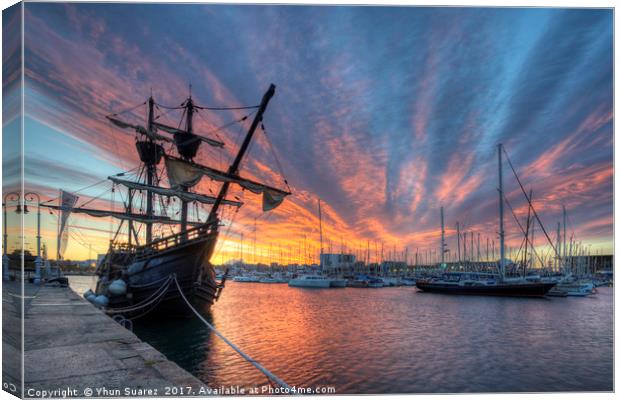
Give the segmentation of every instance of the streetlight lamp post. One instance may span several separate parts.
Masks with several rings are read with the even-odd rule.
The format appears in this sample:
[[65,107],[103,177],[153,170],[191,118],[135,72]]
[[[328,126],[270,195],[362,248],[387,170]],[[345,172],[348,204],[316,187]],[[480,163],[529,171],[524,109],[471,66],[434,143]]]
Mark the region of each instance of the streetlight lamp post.
[[43,264],[41,257],[41,219],[40,204],[41,202],[40,195],[34,192],[25,193],[23,197],[23,208],[22,210],[21,194],[16,192],[11,192],[4,195],[3,200],[4,232],[3,230],[3,278],[8,281],[9,277],[9,261],[7,247],[8,238],[7,227],[7,201],[17,201],[16,213],[19,214],[23,213],[28,214],[29,212],[27,202],[33,202],[36,197],[37,205],[37,255],[35,259],[35,272],[34,283],[39,285],[41,278],[41,267]]
[[[40,257],[41,253],[41,211],[40,206],[41,200],[39,194],[33,192],[29,192],[24,195],[25,202],[32,202],[36,197],[37,203],[37,238],[36,236],[37,242],[37,257]],[[27,206],[25,203],[24,208],[24,213],[27,214],[28,212]]]
[[43,262],[40,256],[41,250],[41,217],[40,204],[41,202],[40,195],[34,192],[29,192],[24,195],[24,214],[28,214],[28,210],[26,202],[33,202],[36,197],[37,203],[37,255],[35,261],[35,271],[34,284],[40,284],[41,276],[41,269]]
[[[8,224],[7,219],[7,201],[20,201],[20,194],[15,192],[6,193],[3,197],[3,224],[4,222],[3,231],[3,255],[2,259],[3,271],[3,280],[9,280],[9,269],[8,244],[8,237],[7,228]],[[19,202],[18,204],[18,209],[21,209]]]

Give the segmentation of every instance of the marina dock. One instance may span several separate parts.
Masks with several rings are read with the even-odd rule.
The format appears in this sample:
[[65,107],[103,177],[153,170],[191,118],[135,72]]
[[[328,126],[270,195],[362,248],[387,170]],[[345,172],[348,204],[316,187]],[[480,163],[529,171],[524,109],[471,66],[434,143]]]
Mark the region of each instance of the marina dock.
[[[203,383],[146,343],[70,289],[65,287],[40,287],[26,284],[24,354],[25,378],[24,397],[41,397],[53,390],[75,390],[71,395],[80,397],[113,396],[165,395],[166,388],[191,386],[195,388],[205,387]],[[9,311],[10,317],[19,325],[20,299],[17,295],[20,288],[16,285],[3,288],[5,292],[10,291],[13,295],[3,297],[12,299],[3,303],[4,312]],[[13,326],[13,335],[17,336],[17,326]],[[18,346],[20,341],[16,336],[14,343]],[[61,397],[59,393],[52,397]]]

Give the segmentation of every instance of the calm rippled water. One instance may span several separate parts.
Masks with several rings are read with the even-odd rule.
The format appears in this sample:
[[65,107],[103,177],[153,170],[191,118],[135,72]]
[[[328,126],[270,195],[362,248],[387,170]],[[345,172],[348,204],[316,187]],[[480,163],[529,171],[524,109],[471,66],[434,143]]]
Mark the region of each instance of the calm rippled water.
[[[598,294],[585,298],[520,299],[511,298],[452,296],[417,292],[413,287],[373,289],[308,289],[290,288],[285,284],[267,284],[228,282],[220,301],[214,305],[210,319],[217,328],[238,346],[288,383],[299,386],[333,385],[339,393],[386,393],[564,391],[612,391],[613,384],[613,288],[598,288]],[[211,386],[236,385],[252,387],[268,383],[266,379],[196,319],[137,324],[135,332],[167,356]],[[71,277],[71,286],[82,293],[92,281],[90,277]]]

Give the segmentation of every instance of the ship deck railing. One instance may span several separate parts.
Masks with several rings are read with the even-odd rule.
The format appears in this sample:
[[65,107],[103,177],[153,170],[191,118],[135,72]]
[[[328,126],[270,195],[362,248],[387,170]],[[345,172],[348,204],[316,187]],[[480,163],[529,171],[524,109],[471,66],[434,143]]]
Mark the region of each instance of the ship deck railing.
[[111,250],[115,253],[128,253],[135,252],[138,246],[132,244],[126,243],[113,243],[111,246]]
[[167,236],[153,241],[149,244],[135,247],[136,257],[138,259],[150,256],[181,244],[189,243],[200,239],[212,231],[213,228],[217,226],[217,221],[213,222],[202,224],[190,229]]

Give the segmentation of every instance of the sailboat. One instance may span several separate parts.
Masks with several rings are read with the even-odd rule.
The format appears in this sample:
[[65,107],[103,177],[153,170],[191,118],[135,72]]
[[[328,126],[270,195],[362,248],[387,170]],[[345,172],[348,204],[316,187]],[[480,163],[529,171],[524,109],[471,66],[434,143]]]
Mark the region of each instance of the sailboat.
[[423,279],[416,281],[416,286],[420,291],[451,294],[484,295],[526,297],[538,297],[545,296],[556,284],[551,282],[531,281],[524,278],[522,279],[507,278],[505,273],[506,265],[504,238],[504,201],[502,167],[502,144],[498,144],[499,180],[499,224],[500,246],[500,257],[497,274],[474,272],[456,272],[446,273],[440,278]]
[[[263,211],[269,211],[279,206],[290,191],[277,188],[242,177],[239,173],[240,166],[271,98],[276,93],[273,83],[263,96],[260,105],[251,108],[256,108],[255,116],[232,162],[226,171],[197,163],[195,159],[204,143],[221,151],[225,142],[193,132],[193,117],[196,110],[207,108],[196,104],[190,95],[178,108],[184,114],[178,129],[159,122],[154,110],[157,104],[151,95],[147,101],[148,111],[146,126],[137,125],[121,120],[117,113],[105,117],[116,127],[136,131],[136,148],[144,173],[135,181],[124,179],[122,173],[108,178],[115,184],[127,188],[126,207],[124,212],[77,207],[58,206],[46,205],[64,212],[82,213],[95,217],[111,217],[120,219],[119,229],[127,222],[127,242],[112,241],[106,254],[97,266],[96,272],[98,279],[92,298],[110,314],[119,314],[129,318],[150,314],[183,315],[189,313],[183,297],[189,300],[195,308],[205,312],[217,300],[224,282],[217,282],[211,259],[217,242],[220,228],[220,211],[222,207],[242,207],[242,202],[227,197],[231,185],[237,185],[253,193],[262,195]],[[180,220],[165,215],[157,215],[154,205],[156,195],[160,200],[176,198],[181,200]],[[192,191],[193,187],[205,176],[221,184],[216,197]],[[211,206],[205,221],[189,221],[188,216],[188,205],[194,201]],[[159,238],[153,238],[153,227],[157,224],[169,224],[179,226],[178,232]],[[146,192],[145,213],[135,212],[133,205],[136,195]],[[135,224],[143,224],[145,233],[144,243],[139,243]],[[163,158],[169,187],[161,186],[160,178],[164,168],[159,168]]]
[[[595,285],[593,281],[584,277],[573,276],[572,262],[573,258],[572,254],[573,250],[573,239],[571,236],[568,253],[567,254],[566,231],[567,213],[564,205],[563,208],[563,255],[561,261],[561,266],[563,270],[563,275],[554,281],[558,282],[551,292],[552,295],[572,296],[583,297],[591,295],[595,290]],[[558,225],[558,233],[559,231],[559,223]]]

